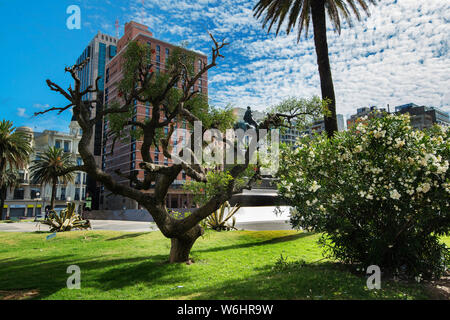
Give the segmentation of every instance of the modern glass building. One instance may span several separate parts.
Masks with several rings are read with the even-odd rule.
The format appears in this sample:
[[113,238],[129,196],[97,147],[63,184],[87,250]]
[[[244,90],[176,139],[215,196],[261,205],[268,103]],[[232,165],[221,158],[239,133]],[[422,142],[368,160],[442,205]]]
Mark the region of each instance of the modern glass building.
[[[77,60],[78,65],[86,59],[90,58],[86,66],[77,73],[81,81],[82,90],[84,90],[89,86],[94,87],[97,77],[101,77],[98,83],[100,94],[95,93],[88,93],[82,98],[86,100],[96,100],[95,107],[92,111],[92,118],[103,110],[103,105],[105,82],[105,65],[116,55],[118,39],[114,37],[104,34],[99,31],[84,50]],[[101,163],[103,122],[101,119],[95,126],[93,140],[92,138],[90,145],[91,150],[99,166]],[[92,198],[92,209],[98,209],[99,203],[99,194],[100,188],[94,180],[88,177],[88,182],[87,190]]]

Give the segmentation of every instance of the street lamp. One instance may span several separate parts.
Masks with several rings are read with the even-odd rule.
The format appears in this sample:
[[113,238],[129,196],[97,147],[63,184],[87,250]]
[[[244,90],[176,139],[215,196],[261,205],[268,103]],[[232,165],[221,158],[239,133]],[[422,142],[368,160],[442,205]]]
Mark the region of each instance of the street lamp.
[[[36,204],[34,213],[35,217],[35,221],[37,220],[37,216],[36,211],[37,211],[37,207],[40,197],[40,193],[38,190],[35,195],[36,195]],[[41,209],[41,216],[42,214],[42,207]]]

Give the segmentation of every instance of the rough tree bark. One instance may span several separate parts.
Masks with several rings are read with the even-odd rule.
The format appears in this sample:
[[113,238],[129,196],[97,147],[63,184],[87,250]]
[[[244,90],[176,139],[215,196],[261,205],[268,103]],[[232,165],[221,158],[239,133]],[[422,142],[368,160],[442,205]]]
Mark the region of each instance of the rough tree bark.
[[171,247],[169,261],[170,263],[179,262],[190,261],[189,255],[192,248],[195,242],[204,232],[203,228],[198,225],[193,228],[181,236],[176,238],[171,238]]
[[54,210],[55,206],[56,193],[57,185],[57,179],[53,179],[52,184],[51,202],[50,206],[51,206],[50,210]]
[[0,220],[3,220],[3,213],[4,207],[6,196],[6,189],[4,188],[0,188]]

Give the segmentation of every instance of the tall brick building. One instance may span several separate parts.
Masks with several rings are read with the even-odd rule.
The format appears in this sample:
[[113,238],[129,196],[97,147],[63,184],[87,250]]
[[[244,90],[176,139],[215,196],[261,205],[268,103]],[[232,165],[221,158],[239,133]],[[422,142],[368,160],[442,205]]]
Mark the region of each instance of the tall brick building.
[[[123,55],[130,41],[137,41],[147,45],[153,50],[152,59],[153,69],[157,72],[165,72],[168,59],[175,46],[169,43],[154,38],[147,26],[134,22],[130,22],[125,25],[125,33],[117,43],[117,55],[108,62],[105,69],[105,93],[104,102],[106,106],[113,101],[119,100],[117,86],[123,77],[122,71]],[[130,142],[116,142],[113,153],[111,155],[112,139],[107,138],[108,126],[108,121],[104,118],[102,158],[102,170],[110,174],[118,181],[125,184],[130,184],[129,180],[115,174],[115,170],[120,170],[121,174],[129,175],[131,171],[136,173],[139,179],[144,180],[144,172],[138,164],[143,160],[140,152],[142,144],[141,140],[130,139]],[[181,188],[188,178],[183,171],[169,190],[166,204],[168,208],[179,208],[192,206],[192,197]],[[139,209],[138,204],[133,200],[112,194],[102,186],[100,197],[103,209]],[[152,110],[151,105],[135,102],[135,120],[142,121],[151,116]],[[170,160],[164,157],[161,150],[155,150],[152,146],[151,153],[156,163],[170,165]],[[199,90],[201,94],[207,96],[207,74],[204,74],[195,86],[194,90]],[[195,52],[195,72],[207,63],[207,56]],[[186,122],[176,123],[175,128],[187,129]],[[163,131],[168,133],[168,126]],[[177,85],[181,88],[181,82]]]

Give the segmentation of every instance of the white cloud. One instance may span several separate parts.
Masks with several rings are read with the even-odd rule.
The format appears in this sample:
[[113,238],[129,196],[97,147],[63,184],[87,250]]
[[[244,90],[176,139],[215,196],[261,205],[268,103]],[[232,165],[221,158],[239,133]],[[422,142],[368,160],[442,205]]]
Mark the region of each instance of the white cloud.
[[43,104],[45,105],[37,103],[33,105],[33,109],[34,108],[41,110],[49,109],[50,108],[49,104]]
[[25,118],[29,117],[28,116],[26,113],[26,109],[24,108],[17,108],[17,116]]
[[[450,48],[448,36],[450,32],[450,21],[444,14],[450,11],[450,2],[438,0],[419,1],[415,0],[386,0],[371,8],[371,16],[354,23],[353,29],[344,24],[340,36],[329,30],[328,35],[329,51],[337,102],[338,113],[353,114],[357,107],[372,105],[385,106],[390,103],[391,108],[397,105],[410,102],[432,106],[439,106],[450,112],[450,72]],[[255,3],[244,0],[201,1],[177,0],[172,1],[146,0],[147,11],[138,10],[141,1],[136,0],[133,14],[129,17],[149,23],[156,36],[160,35],[170,37],[170,29],[175,38],[162,39],[168,41],[187,39],[193,48],[206,52],[210,49],[211,43],[206,31],[210,31],[218,38],[226,37],[231,43],[223,52],[227,59],[219,61],[219,66],[209,73],[209,95],[212,103],[219,105],[233,104],[239,106],[251,105],[261,110],[291,95],[301,96],[320,95],[320,83],[317,69],[315,49],[311,29],[309,38],[296,42],[296,34],[287,35],[283,32],[276,38],[273,33],[267,34],[253,16],[252,7]]]

